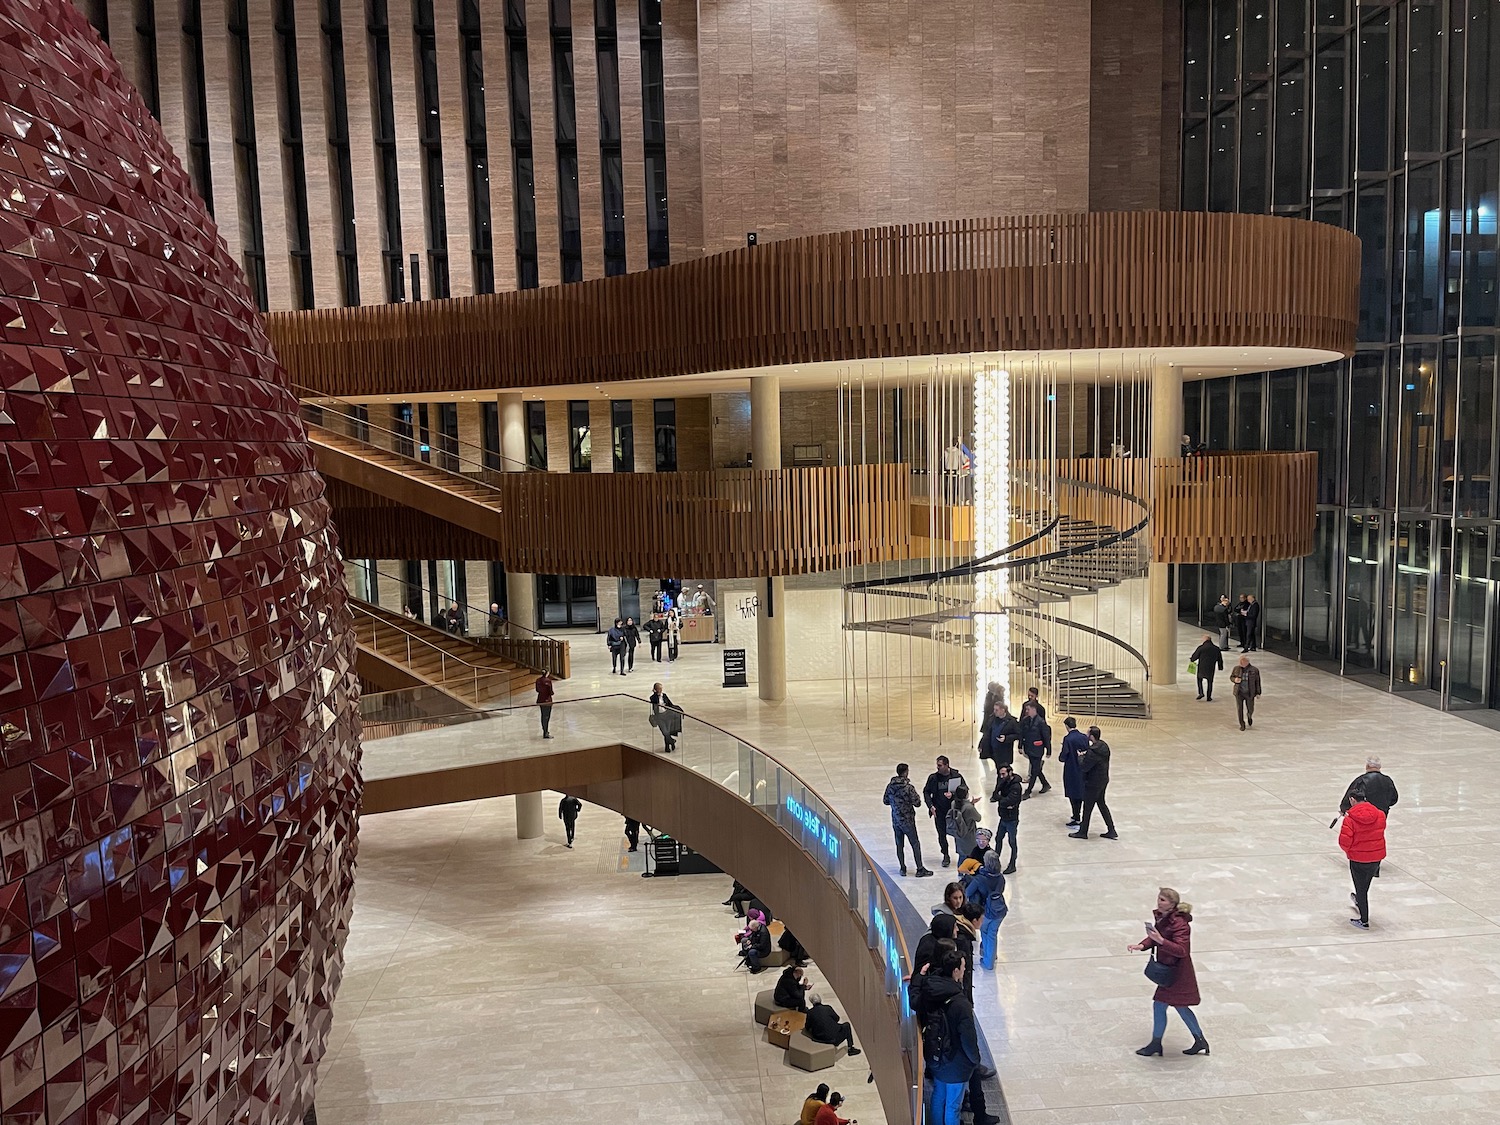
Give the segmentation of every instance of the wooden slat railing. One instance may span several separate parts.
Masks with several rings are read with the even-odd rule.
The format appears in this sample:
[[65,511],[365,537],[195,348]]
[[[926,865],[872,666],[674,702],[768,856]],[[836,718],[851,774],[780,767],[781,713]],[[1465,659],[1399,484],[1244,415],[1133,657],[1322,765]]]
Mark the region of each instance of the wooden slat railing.
[[1302,557],[1312,551],[1316,519],[1317,459],[1316,452],[1249,452],[1154,460],[1152,531],[1153,557],[1157,562],[1185,563],[1250,562]]
[[264,323],[291,381],[324,394],[356,396],[459,392],[613,381],[815,362],[999,351],[1185,347],[1294,347],[1349,354],[1354,345],[1358,305],[1359,242],[1351,234],[1328,225],[1270,216],[1173,212],[1020,215],[878,228],[790,239],[618,277],[535,290],[413,303],[270,314]]

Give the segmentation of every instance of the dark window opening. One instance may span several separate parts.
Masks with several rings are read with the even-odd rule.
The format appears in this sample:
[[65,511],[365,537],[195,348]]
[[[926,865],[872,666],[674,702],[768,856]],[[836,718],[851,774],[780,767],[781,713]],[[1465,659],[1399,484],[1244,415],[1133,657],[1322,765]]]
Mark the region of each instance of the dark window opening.
[[595,0],[595,37],[600,137],[604,267],[606,276],[617,276],[627,272],[624,184],[620,115],[618,37],[616,0]]
[[432,0],[415,0],[413,11],[418,73],[420,126],[419,139],[422,155],[429,283],[431,298],[447,298],[450,294],[440,104],[436,35]]
[[525,9],[524,0],[505,0],[505,26],[515,221],[515,227],[518,288],[530,289],[539,286],[537,234],[537,218]]
[[295,13],[293,0],[275,0],[275,30],[279,69],[277,87],[282,132],[281,151],[284,176],[291,186],[291,212],[288,232],[290,237],[291,295],[294,309],[312,309],[315,305],[310,227],[300,87],[298,69]]
[[569,446],[570,472],[588,472],[592,470],[592,451],[589,401],[570,401],[568,405],[569,421]]
[[611,405],[611,419],[613,460],[612,467],[614,472],[623,473],[633,472],[635,467],[634,459],[633,404],[628,400],[612,400]]
[[149,110],[159,121],[161,116],[160,107],[159,73],[157,45],[155,0],[137,0],[134,28],[139,55],[142,61],[142,81],[140,90]]
[[556,152],[558,173],[558,194],[561,273],[563,283],[581,281],[583,276],[579,187],[579,157],[577,144],[576,97],[571,20],[571,0],[549,0],[549,18],[552,58]]
[[396,147],[393,84],[391,69],[390,39],[386,0],[368,0],[367,22],[375,100],[374,141],[379,172],[377,187],[381,226],[382,270],[388,302],[405,301],[406,291],[399,190],[399,164]]
[[497,471],[502,469],[501,444],[499,424],[499,407],[497,402],[483,402],[481,406],[481,428],[484,469]]
[[240,203],[243,265],[253,294],[262,310],[269,308],[265,257],[264,233],[254,114],[255,96],[252,72],[247,10],[247,0],[231,0],[228,22],[231,116],[237,184],[239,189]]
[[670,263],[670,241],[668,225],[668,194],[661,0],[639,0],[647,228],[647,268],[664,266]]
[[656,399],[654,405],[655,468],[657,472],[676,472],[678,467],[676,424],[676,408],[675,399]]
[[547,430],[545,403],[540,401],[526,402],[527,456],[527,468],[546,471],[548,467]]
[[330,90],[331,111],[327,123],[327,142],[331,151],[330,172],[333,183],[333,206],[335,229],[335,250],[341,304],[348,306],[360,304],[351,148],[350,144],[342,18],[340,0],[321,0],[321,26],[323,59]]
[[481,24],[478,0],[461,0],[459,10],[460,55],[471,226],[471,252],[475,293],[494,293],[493,239]]
[[[184,76],[184,108],[188,150],[186,163],[194,186],[212,215],[214,211],[212,175],[208,136],[206,82],[203,48],[201,0],[187,0],[182,9],[182,32],[185,42],[183,58]],[[263,301],[260,307],[264,311],[266,307]]]

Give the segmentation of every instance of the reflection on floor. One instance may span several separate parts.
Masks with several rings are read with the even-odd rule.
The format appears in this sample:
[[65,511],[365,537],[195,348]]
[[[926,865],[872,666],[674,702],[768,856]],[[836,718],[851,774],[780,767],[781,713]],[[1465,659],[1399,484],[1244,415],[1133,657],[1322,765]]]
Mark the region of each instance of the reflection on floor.
[[[1213,704],[1195,702],[1191,683],[1154,689],[1152,721],[1105,729],[1114,751],[1110,801],[1122,833],[1119,842],[1069,840],[1060,789],[1023,805],[1020,870],[1011,880],[998,970],[981,976],[976,999],[1017,1125],[1269,1125],[1290,1122],[1491,1125],[1500,1117],[1500,1060],[1496,1053],[1500,985],[1500,734],[1262,652],[1265,692],[1253,731],[1238,732],[1225,679]],[[879,798],[896,760],[909,761],[920,785],[936,752],[948,753],[971,780],[980,774],[968,726],[935,723],[900,692],[876,701],[874,728],[848,724],[842,683],[793,683],[786,703],[762,704],[752,689],[720,689],[720,648],[695,646],[671,667],[648,664],[629,678],[611,677],[602,640],[574,645],[575,679],[560,685],[559,700],[624,689],[644,696],[659,677],[679,704],[780,757],[830,800],[876,858],[893,865],[888,818]],[[1138,955],[1126,953],[1162,884],[1178,888],[1195,906],[1194,948],[1204,1001],[1199,1014],[1214,1051],[1210,1058],[1184,1058],[1185,1031],[1170,1024],[1165,1059],[1142,1059],[1131,1053],[1150,1036],[1150,992]],[[1372,930],[1349,927],[1348,870],[1328,825],[1344,788],[1371,751],[1381,754],[1402,795],[1390,821],[1390,858],[1372,892]],[[373,771],[398,772],[445,733],[371,743],[365,757]],[[524,754],[567,745],[540,741],[526,716],[510,719],[505,751]],[[899,881],[923,914],[941,891],[940,879]],[[1180,668],[1202,635],[1183,630]],[[695,1086],[662,1103],[690,1106]],[[364,857],[360,879],[374,874],[374,859]],[[601,1055],[622,1045],[600,1041]]]
[[[507,799],[373,816],[363,820],[356,911],[330,1051],[320,1071],[317,1104],[322,1125],[538,1125],[545,1122],[610,1122],[672,1125],[712,1121],[743,1125],[785,1125],[820,1080],[844,1091],[861,1123],[885,1121],[862,1057],[815,1075],[792,1069],[751,1018],[755,992],[775,986],[775,970],[753,976],[735,968],[735,918],[721,905],[731,881],[720,875],[641,879],[643,852],[626,853],[620,816],[585,805],[574,850],[567,850],[552,794],[545,840],[516,841],[512,801]],[[842,1011],[815,965],[808,971],[829,1002]]]

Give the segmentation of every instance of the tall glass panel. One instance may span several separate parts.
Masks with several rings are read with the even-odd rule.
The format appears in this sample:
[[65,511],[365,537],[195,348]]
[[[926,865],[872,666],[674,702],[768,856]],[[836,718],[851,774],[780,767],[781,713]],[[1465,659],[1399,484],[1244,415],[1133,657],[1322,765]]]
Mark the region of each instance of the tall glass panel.
[[1212,0],[1213,16],[1213,91],[1216,96],[1228,96],[1235,93],[1238,75],[1238,0]]
[[1305,165],[1304,139],[1306,126],[1306,63],[1300,60],[1277,78],[1275,85],[1275,130],[1273,182],[1273,204],[1284,206],[1306,204],[1308,192]]
[[1382,517],[1377,514],[1351,514],[1347,520],[1347,562],[1344,587],[1344,664],[1352,670],[1375,670],[1379,645],[1380,616],[1379,607],[1386,601],[1381,595],[1380,567],[1382,540]]
[[1430,567],[1432,560],[1432,524],[1426,520],[1397,520],[1394,550],[1394,588],[1392,622],[1393,687],[1397,690],[1428,686],[1429,600]]
[[1263,570],[1262,614],[1261,618],[1262,644],[1266,649],[1292,656],[1296,655],[1293,627],[1293,560],[1278,560],[1265,563]]
[[1235,423],[1236,435],[1234,448],[1238,450],[1258,450],[1264,448],[1263,415],[1264,374],[1251,374],[1235,377],[1236,404],[1235,409]]
[[1382,502],[1382,454],[1384,439],[1383,352],[1359,352],[1353,357],[1350,384],[1348,455],[1348,503],[1352,506],[1380,506]]
[[1184,106],[1187,113],[1207,113],[1209,102],[1210,66],[1210,23],[1208,6],[1201,4],[1190,4],[1185,7],[1184,38]]
[[[1470,137],[1480,132],[1500,130],[1500,7],[1483,0],[1471,0],[1468,6],[1469,23],[1464,37],[1468,54],[1465,74],[1466,88],[1466,128]],[[1456,75],[1449,79],[1456,84],[1458,79]]]
[[1269,148],[1270,101],[1263,95],[1248,97],[1242,102],[1240,117],[1239,190],[1237,210],[1242,213],[1265,213],[1268,209],[1270,153]]
[[1210,451],[1221,452],[1232,448],[1230,438],[1230,398],[1232,378],[1221,378],[1210,381],[1207,386],[1207,416],[1206,421],[1207,441]]
[[1271,62],[1271,0],[1244,0],[1241,27],[1241,72],[1248,78],[1258,78],[1269,74]]
[[1452,492],[1453,514],[1465,518],[1488,518],[1492,512],[1492,502],[1496,431],[1495,412],[1495,341],[1492,336],[1465,338],[1462,347],[1458,383],[1457,453],[1453,476],[1444,486]]
[[1443,80],[1444,67],[1443,6],[1440,2],[1410,2],[1406,57],[1408,76],[1406,149],[1411,153],[1432,153],[1442,151],[1444,139],[1442,124],[1445,95]]
[[1497,214],[1500,210],[1500,201],[1497,197],[1497,183],[1500,179],[1500,142],[1492,141],[1471,147],[1464,162],[1462,218],[1463,234],[1463,258],[1461,323],[1465,325],[1494,327],[1497,322]]
[[1338,542],[1340,515],[1336,511],[1320,510],[1317,516],[1312,552],[1302,562],[1301,654],[1305,658],[1331,658],[1336,655],[1337,637],[1337,577],[1341,560]]
[[1452,514],[1456,496],[1456,473],[1459,367],[1458,340],[1446,340],[1442,346],[1442,359],[1438,366],[1438,377],[1435,412],[1435,434],[1436,482],[1435,511],[1444,514]]
[[1265,447],[1269,450],[1294,450],[1299,448],[1298,417],[1298,376],[1296,372],[1277,372],[1270,375],[1270,388]]
[[1236,118],[1233,109],[1216,113],[1210,122],[1211,147],[1210,156],[1208,210],[1222,212],[1234,210],[1237,175],[1236,168]]
[[1203,416],[1204,384],[1201,380],[1185,383],[1183,391],[1184,413],[1184,431],[1191,439],[1195,446],[1204,440]]
[[1438,356],[1435,344],[1409,346],[1403,351],[1400,392],[1400,428],[1396,456],[1398,460],[1398,507],[1430,512],[1432,501],[1433,467],[1436,439],[1436,392]]
[[1281,53],[1301,51],[1306,49],[1307,27],[1309,16],[1308,0],[1277,0],[1276,9],[1276,42]]
[[1485,666],[1494,586],[1490,579],[1489,563],[1492,532],[1489,526],[1461,525],[1455,530],[1455,545],[1451,570],[1453,584],[1447,678],[1449,698],[1452,704],[1483,705],[1486,681]]
[[1314,110],[1312,124],[1312,165],[1314,189],[1333,189],[1345,186],[1347,175],[1347,38],[1325,39],[1320,35],[1314,62]]
[[1361,171],[1387,171],[1391,169],[1391,85],[1390,14],[1388,10],[1377,13],[1374,18],[1362,25],[1358,36],[1357,140],[1356,167]]
[[1187,210],[1205,210],[1208,206],[1208,124],[1201,121],[1185,130],[1183,138],[1181,198],[1183,208]]
[[1306,436],[1303,448],[1318,453],[1318,503],[1343,503],[1342,490],[1338,487],[1340,478],[1339,472],[1343,440],[1340,393],[1343,382],[1343,363],[1335,363],[1309,369],[1306,380]]
[[1388,313],[1390,305],[1390,277],[1388,257],[1388,226],[1387,187],[1383,182],[1360,188],[1357,198],[1355,232],[1361,243],[1361,272],[1358,338],[1362,340],[1385,340],[1388,329]]
[[1405,330],[1414,334],[1435,334],[1441,330],[1439,305],[1445,236],[1439,191],[1440,165],[1433,163],[1408,171],[1405,230]]

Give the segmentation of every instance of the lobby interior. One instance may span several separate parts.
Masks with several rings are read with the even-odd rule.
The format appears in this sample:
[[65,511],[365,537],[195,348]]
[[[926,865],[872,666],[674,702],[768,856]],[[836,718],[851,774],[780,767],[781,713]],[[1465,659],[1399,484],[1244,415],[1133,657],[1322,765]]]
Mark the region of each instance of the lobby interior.
[[[515,1123],[570,1119],[786,1125],[821,1081],[866,1125],[951,1125],[926,1104],[921,1023],[907,1000],[915,950],[949,879],[932,820],[917,818],[929,879],[898,866],[882,792],[900,761],[919,787],[941,754],[966,776],[993,828],[995,768],[977,754],[987,684],[1016,709],[1036,685],[1058,745],[1064,715],[1103,728],[1117,838],[1074,839],[1061,782],[1025,802],[996,966],[973,980],[989,1114],[1019,1124],[1493,1121],[1500,1090],[1495,1031],[1500,912],[1488,753],[1500,746],[1500,605],[1491,576],[1500,294],[1500,16],[1478,0],[1000,0],[936,6],[759,0],[0,1],[6,347],[0,358],[0,860],[0,1114],[6,1122]],[[808,973],[864,1052],[819,1063],[752,1017],[777,978],[740,967],[726,895],[740,879],[810,951]],[[1152,1014],[1137,941],[1162,885],[1191,902],[1206,1057],[1172,1016],[1163,1057],[1138,1057]],[[1400,787],[1367,930],[1353,928],[1338,800],[1373,756]],[[1212,702],[1188,671],[1223,594],[1257,599],[1251,654],[1266,690],[1249,730],[1235,720],[1231,646]],[[565,794],[584,801],[575,843],[558,815]],[[613,652],[616,618],[644,631]]]

